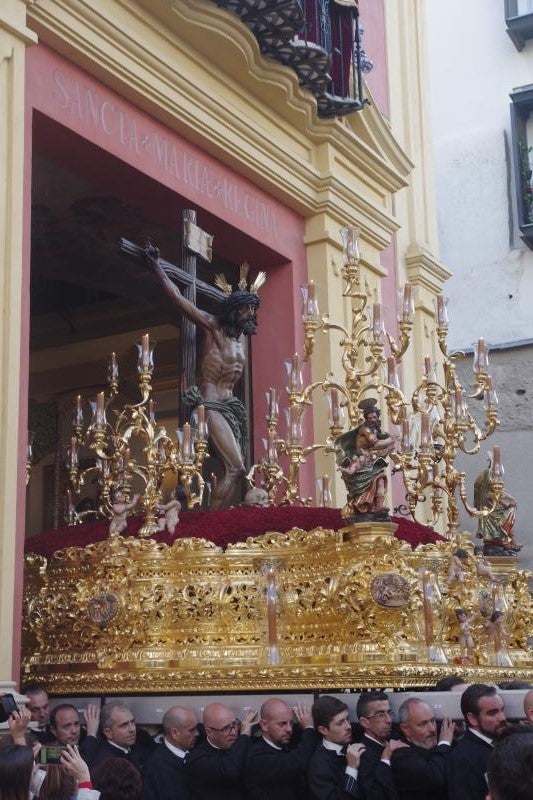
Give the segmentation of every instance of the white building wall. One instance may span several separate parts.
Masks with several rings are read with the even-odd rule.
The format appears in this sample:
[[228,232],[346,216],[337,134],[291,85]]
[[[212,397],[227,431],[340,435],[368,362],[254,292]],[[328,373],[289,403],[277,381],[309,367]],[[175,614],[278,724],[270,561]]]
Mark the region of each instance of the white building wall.
[[503,0],[451,0],[444,4],[434,0],[427,0],[429,69],[436,173],[440,257],[455,273],[448,284],[451,345],[466,348],[481,334],[490,342],[500,344],[533,337],[531,302],[533,298],[533,254],[519,239],[513,196],[514,188],[510,171],[510,92],[515,88],[533,83],[533,42],[527,42],[523,51],[518,52],[506,32]]
[[[518,499],[516,538],[523,543],[522,566],[533,569],[533,537],[529,522],[533,517],[533,345],[533,252],[522,242],[517,222],[514,181],[511,170],[510,91],[533,83],[533,40],[519,53],[505,30],[504,0],[450,0],[446,3],[426,0],[431,115],[434,145],[440,259],[454,273],[444,291],[449,298],[450,348],[469,348],[479,336],[500,347],[490,362],[500,400],[501,428],[482,445],[479,456],[459,459],[458,467],[467,471],[471,501],[474,480],[486,463],[486,452],[495,444],[501,445],[506,471],[506,488]],[[466,389],[471,388],[471,357],[457,371]],[[461,521],[464,528],[476,532],[476,522],[463,515]],[[470,402],[471,410],[478,419],[483,416],[482,403]]]

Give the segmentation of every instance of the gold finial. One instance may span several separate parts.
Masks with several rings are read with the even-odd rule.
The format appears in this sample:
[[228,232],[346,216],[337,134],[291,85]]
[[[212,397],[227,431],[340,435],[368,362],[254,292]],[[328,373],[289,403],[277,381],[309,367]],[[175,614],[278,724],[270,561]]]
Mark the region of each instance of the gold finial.
[[247,291],[247,280],[249,269],[249,265],[247,261],[246,261],[241,264],[240,269],[240,277],[238,285],[239,290],[243,291]]

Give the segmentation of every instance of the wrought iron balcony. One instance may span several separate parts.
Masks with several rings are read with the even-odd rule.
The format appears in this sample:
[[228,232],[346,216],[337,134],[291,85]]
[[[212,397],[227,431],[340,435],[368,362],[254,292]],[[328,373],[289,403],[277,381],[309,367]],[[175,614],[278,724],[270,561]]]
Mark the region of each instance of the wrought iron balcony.
[[372,63],[364,52],[361,43],[362,29],[359,24],[359,17],[356,0],[214,0],[217,5],[235,13],[255,35],[263,54],[293,69],[297,74],[300,84],[310,90],[316,98],[319,117],[330,117],[344,115],[361,110],[367,101],[363,97],[362,75],[372,69]]

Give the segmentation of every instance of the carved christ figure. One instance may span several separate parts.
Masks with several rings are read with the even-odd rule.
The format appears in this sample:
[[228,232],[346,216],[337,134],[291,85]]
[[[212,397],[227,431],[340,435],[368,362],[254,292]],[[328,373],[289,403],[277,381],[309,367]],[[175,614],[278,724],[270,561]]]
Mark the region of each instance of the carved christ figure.
[[248,292],[246,288],[247,265],[243,265],[238,288],[234,292],[223,276],[217,276],[215,282],[227,294],[215,315],[200,309],[185,297],[167,275],[159,263],[159,251],[151,245],[146,246],[147,261],[162,284],[167,294],[180,311],[203,331],[198,378],[198,385],[188,389],[182,400],[193,409],[201,403],[205,405],[209,436],[224,465],[224,473],[213,492],[211,504],[213,509],[227,508],[231,503],[234,491],[245,472],[244,455],[247,436],[247,420],[243,403],[233,395],[234,386],[243,374],[245,361],[244,336],[253,335],[257,329],[258,290],[265,280],[264,272],[259,274]]

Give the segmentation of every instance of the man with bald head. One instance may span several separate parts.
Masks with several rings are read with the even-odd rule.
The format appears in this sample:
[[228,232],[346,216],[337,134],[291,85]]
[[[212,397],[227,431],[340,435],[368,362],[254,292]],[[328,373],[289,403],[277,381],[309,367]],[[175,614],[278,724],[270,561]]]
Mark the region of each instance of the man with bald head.
[[159,745],[151,756],[146,765],[144,774],[142,800],[189,800],[190,796],[187,785],[184,768],[184,762],[188,753],[194,746],[199,735],[197,718],[192,710],[178,706],[173,706],[166,711],[162,720],[164,735],[163,742]]
[[[309,709],[299,703],[294,712],[282,699],[270,698],[261,706],[260,715],[261,738],[250,746],[245,767],[245,779],[248,800],[299,800],[307,797],[304,779],[309,762],[320,739],[314,731],[312,716]],[[293,719],[294,715],[303,732],[297,747],[290,747],[293,731]]]
[[243,771],[250,740],[251,729],[258,716],[256,709],[250,709],[244,714],[242,723],[236,718],[232,709],[216,701],[204,709],[203,720],[206,736],[206,740],[193,749],[185,761],[185,772],[193,800],[244,800],[245,794],[243,779]]
[[398,794],[399,800],[446,800],[447,777],[446,772],[447,760],[451,752],[451,744],[453,736],[454,724],[450,719],[443,719],[439,738],[437,736],[437,726],[434,712],[427,703],[418,698],[409,698],[399,706],[398,714],[401,731],[409,747],[397,749],[392,754],[391,763],[394,780]]

